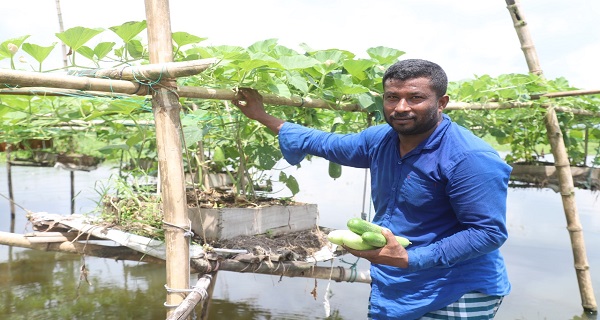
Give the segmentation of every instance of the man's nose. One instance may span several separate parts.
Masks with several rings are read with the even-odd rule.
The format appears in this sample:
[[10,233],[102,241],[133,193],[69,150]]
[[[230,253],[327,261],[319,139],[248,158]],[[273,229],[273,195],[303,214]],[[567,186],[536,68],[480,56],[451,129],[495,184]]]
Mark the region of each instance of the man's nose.
[[404,112],[409,110],[410,109],[406,99],[399,99],[396,105],[395,106],[394,111],[399,112]]

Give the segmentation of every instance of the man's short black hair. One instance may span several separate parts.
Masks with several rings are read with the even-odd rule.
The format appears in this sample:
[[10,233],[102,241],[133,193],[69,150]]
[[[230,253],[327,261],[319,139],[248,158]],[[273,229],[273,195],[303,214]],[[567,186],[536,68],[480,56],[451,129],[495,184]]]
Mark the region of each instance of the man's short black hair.
[[389,79],[396,79],[402,81],[423,77],[430,79],[433,90],[434,90],[439,98],[446,94],[448,83],[447,75],[443,69],[437,64],[430,61],[419,59],[405,59],[397,62],[387,69],[383,77],[383,85]]

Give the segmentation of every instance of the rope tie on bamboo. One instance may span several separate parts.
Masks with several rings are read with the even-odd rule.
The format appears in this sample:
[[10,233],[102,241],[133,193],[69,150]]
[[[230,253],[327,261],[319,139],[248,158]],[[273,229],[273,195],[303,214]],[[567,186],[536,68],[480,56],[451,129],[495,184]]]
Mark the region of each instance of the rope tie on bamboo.
[[[181,293],[188,294],[193,292],[197,292],[201,297],[202,302],[203,301],[208,297],[208,292],[203,288],[199,287],[195,285],[190,289],[174,289],[169,287],[165,284],[164,286],[167,292],[170,293]],[[164,301],[163,306],[169,308],[175,308],[179,307],[179,303],[178,305],[168,304]]]
[[162,221],[163,225],[167,227],[167,228],[171,227],[170,228],[178,229],[184,231],[184,237],[190,237],[190,238],[194,236],[194,234],[191,229],[191,221],[189,221],[189,226],[185,227],[186,226],[180,226],[173,224],[170,223],[163,220]]
[[301,107],[304,105],[305,101],[303,97],[301,97],[301,104],[298,106]]
[[340,261],[343,263],[349,264],[351,265],[349,269],[350,269],[350,274],[348,278],[347,282],[354,282],[357,278],[358,273],[357,268],[357,264],[360,259],[361,258],[357,258],[357,260],[353,263],[345,261],[343,258]]

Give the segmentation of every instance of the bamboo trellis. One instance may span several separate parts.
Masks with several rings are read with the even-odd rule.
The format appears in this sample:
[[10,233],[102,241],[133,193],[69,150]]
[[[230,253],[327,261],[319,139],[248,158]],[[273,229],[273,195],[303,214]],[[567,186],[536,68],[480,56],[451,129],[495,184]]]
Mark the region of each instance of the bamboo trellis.
[[[545,121],[547,134],[555,161],[555,165],[558,175],[560,191],[567,223],[567,227],[570,237],[574,260],[574,264],[584,312],[591,314],[597,314],[597,306],[593,290],[582,227],[579,218],[575,200],[574,187],[568,156],[556,113],[555,108],[551,107],[546,111]],[[505,0],[521,44],[530,73],[542,76],[542,71],[534,44],[518,0]]]

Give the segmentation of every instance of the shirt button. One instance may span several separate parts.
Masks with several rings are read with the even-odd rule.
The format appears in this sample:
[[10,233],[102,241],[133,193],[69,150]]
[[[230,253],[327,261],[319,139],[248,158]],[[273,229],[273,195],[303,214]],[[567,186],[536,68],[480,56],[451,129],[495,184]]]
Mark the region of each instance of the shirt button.
[[403,162],[399,161],[397,163],[398,165],[402,165],[400,164]]

